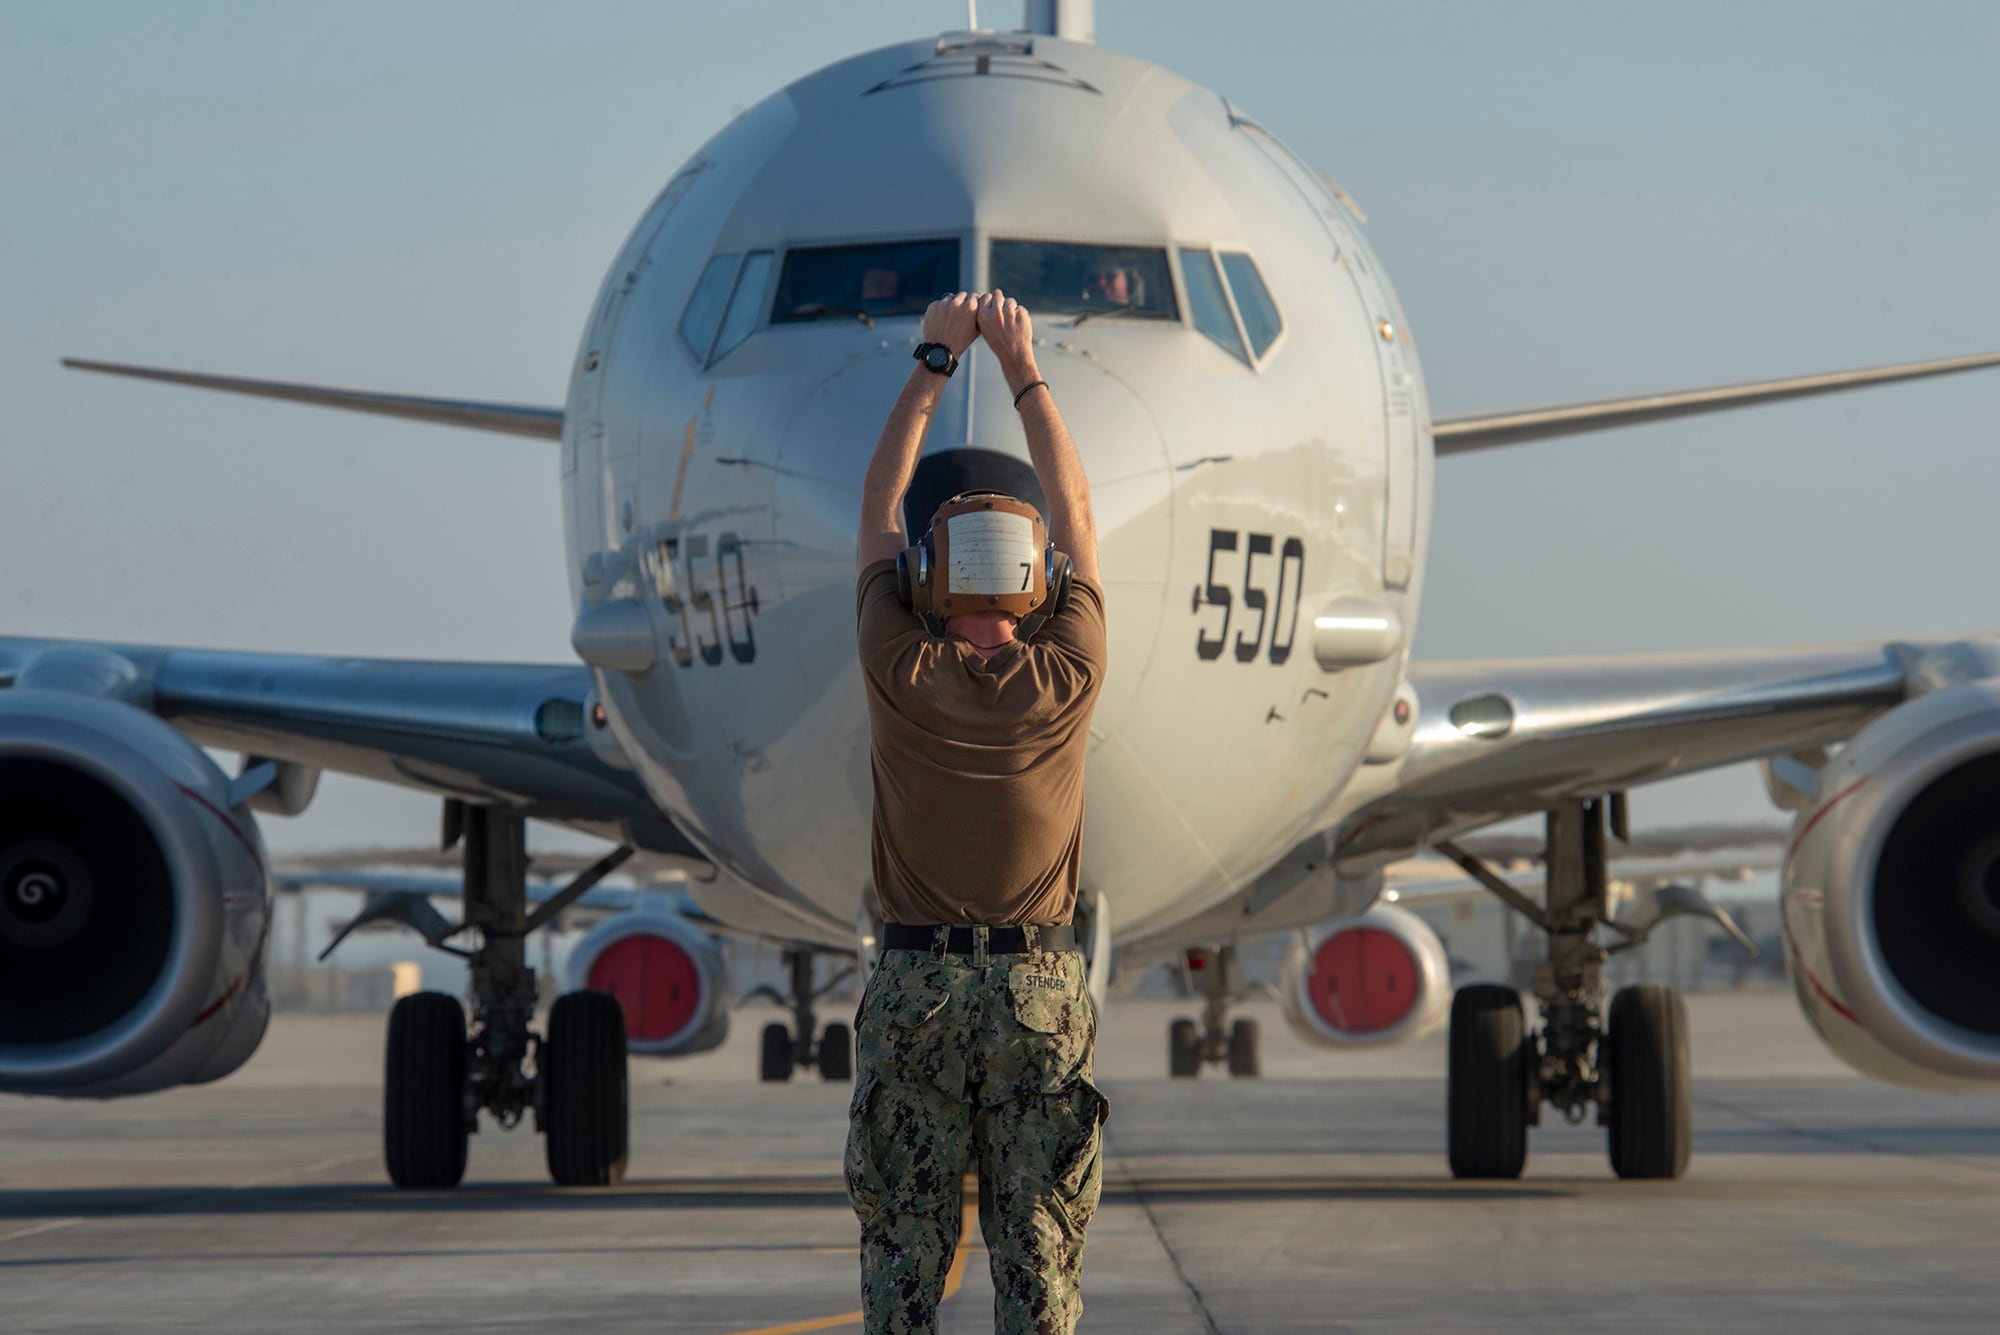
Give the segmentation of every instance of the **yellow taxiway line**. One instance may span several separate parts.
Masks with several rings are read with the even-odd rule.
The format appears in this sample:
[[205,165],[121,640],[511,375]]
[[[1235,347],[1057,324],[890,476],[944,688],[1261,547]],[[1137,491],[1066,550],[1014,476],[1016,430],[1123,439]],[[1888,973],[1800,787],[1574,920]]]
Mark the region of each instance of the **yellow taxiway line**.
[[[967,1186],[968,1199],[963,1211],[960,1237],[944,1281],[941,1302],[951,1299],[961,1287],[973,1236],[978,1227],[976,1188],[968,1181]],[[796,1335],[860,1325],[864,1319],[864,1312],[858,1311],[736,1332],[731,1335]],[[815,1251],[831,1251],[837,1249],[815,1249]]]

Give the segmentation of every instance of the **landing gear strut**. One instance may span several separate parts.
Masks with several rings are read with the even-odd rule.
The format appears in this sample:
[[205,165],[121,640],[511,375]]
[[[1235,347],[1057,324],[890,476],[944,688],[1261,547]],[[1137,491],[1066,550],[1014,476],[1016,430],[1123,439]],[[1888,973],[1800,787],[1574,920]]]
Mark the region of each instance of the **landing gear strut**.
[[[575,992],[556,1000],[546,1039],[532,1030],[537,998],[536,973],[526,964],[526,939],[631,854],[622,848],[593,866],[557,897],[530,913],[526,895],[525,821],[499,809],[447,803],[445,846],[463,841],[463,921],[453,928],[416,896],[380,896],[356,919],[387,918],[410,923],[433,945],[468,961],[472,1007],[470,1023],[455,997],[422,992],[399,1000],[390,1016],[384,1107],[385,1156],[392,1182],[405,1189],[454,1187],[465,1173],[468,1138],[482,1109],[509,1130],[531,1111],[545,1139],[548,1169],[558,1186],[611,1185],[622,1179],[627,1155],[629,1117],[623,1008],[608,993]],[[476,927],[480,944],[471,950],[447,945],[446,939]]]
[[[1641,944],[1653,923],[1637,929],[1612,920],[1606,873],[1606,817],[1612,808],[1622,838],[1622,804],[1602,799],[1564,803],[1547,814],[1546,903],[1537,905],[1457,845],[1441,841],[1438,850],[1547,934],[1547,959],[1534,970],[1533,990],[1542,1016],[1539,1030],[1528,1029],[1514,988],[1487,984],[1461,988],[1453,1002],[1448,1053],[1448,1157],[1455,1178],[1517,1178],[1525,1165],[1528,1127],[1538,1122],[1541,1103],[1550,1103],[1574,1126],[1594,1110],[1607,1130],[1612,1169],[1622,1178],[1674,1178],[1686,1171],[1690,1138],[1690,1069],[1684,1004],[1675,989],[1652,983],[1621,989],[1611,1000],[1608,1026],[1603,1019],[1605,957]],[[1598,942],[1601,929],[1626,938],[1609,949]]]
[[825,1081],[845,1081],[853,1079],[853,1039],[850,1027],[840,1022],[829,1023],[817,1041],[816,1001],[852,976],[852,968],[840,970],[822,986],[813,987],[813,951],[794,947],[783,952],[790,976],[788,1003],[794,1015],[791,1026],[776,1021],[766,1025],[761,1035],[760,1079],[767,1082],[789,1081],[795,1069],[817,1069]]
[[1198,1027],[1193,1019],[1176,1018],[1169,1027],[1169,1074],[1176,1079],[1198,1077],[1204,1064],[1226,1064],[1232,1077],[1255,1078],[1261,1074],[1260,1032],[1256,1020],[1245,1017],[1229,1022],[1229,1008],[1247,997],[1236,947],[1233,942],[1218,948],[1190,948],[1182,961],[1189,987],[1204,999],[1203,1019]]

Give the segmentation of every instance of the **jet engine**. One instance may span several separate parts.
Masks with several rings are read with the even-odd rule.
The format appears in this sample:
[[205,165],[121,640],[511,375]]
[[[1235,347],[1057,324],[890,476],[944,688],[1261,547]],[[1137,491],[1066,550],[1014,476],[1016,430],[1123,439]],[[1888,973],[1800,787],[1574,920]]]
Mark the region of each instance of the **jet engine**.
[[1984,681],[1950,687],[1899,706],[1868,726],[1820,771],[1813,801],[1800,814],[1785,872],[1781,909],[1784,943],[1796,994],[1810,1022],[1834,1052],[1861,1072],[1902,1084],[1939,1088],[1978,1088],[2000,1082],[2000,844],[2000,682]]
[[1289,1024],[1304,1038],[1326,1047],[1351,1048],[1388,1045],[1420,1037],[1443,1023],[1453,998],[1447,956],[1436,934],[1415,914],[1393,905],[1378,904],[1358,915],[1294,934],[1285,951],[1280,968],[1279,997]]
[[569,988],[605,991],[618,997],[625,1012],[629,1051],[643,1055],[689,1055],[717,1048],[727,1038],[730,1016],[729,982],[719,947],[701,928],[678,914],[640,909],[607,918],[586,934],[573,951],[568,962]]
[[261,966],[269,916],[267,862],[259,834],[246,808],[231,806],[230,781],[197,745],[152,715],[118,700],[19,685],[0,694],[0,1090],[77,1097],[111,1097],[218,1079],[247,1061],[261,1039],[269,1014]]

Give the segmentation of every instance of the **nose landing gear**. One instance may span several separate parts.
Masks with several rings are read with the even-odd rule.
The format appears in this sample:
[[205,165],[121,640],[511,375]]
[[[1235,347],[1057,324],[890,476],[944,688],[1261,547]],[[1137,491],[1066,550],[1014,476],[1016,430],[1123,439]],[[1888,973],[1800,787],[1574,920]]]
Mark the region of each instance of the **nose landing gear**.
[[1205,999],[1201,1024],[1189,1018],[1176,1018],[1169,1027],[1169,1075],[1175,1078],[1196,1078],[1205,1064],[1225,1064],[1232,1078],[1255,1078],[1261,1075],[1261,1043],[1258,1022],[1246,1017],[1229,1022],[1229,1008],[1247,996],[1236,946],[1232,942],[1217,948],[1189,948],[1182,959],[1183,975],[1191,990]]
[[[1603,962],[1608,955],[1640,945],[1658,917],[1638,929],[1612,920],[1606,873],[1606,799],[1565,803],[1548,813],[1546,902],[1538,905],[1457,845],[1441,841],[1436,847],[1476,880],[1547,934],[1548,958],[1536,968],[1533,990],[1542,1016],[1539,1030],[1527,1028],[1519,994],[1511,987],[1483,984],[1459,989],[1452,1008],[1448,1052],[1447,1135],[1449,1164],[1455,1177],[1512,1179],[1521,1175],[1527,1158],[1527,1132],[1546,1101],[1575,1125],[1594,1110],[1607,1135],[1612,1170],[1621,1178],[1676,1178],[1687,1169],[1691,1136],[1691,1076],[1685,1008],[1678,991],[1661,984],[1642,984],[1618,990],[1604,1019]],[[1702,912],[1732,926],[1719,911],[1680,895],[1676,912]],[[1600,931],[1616,932],[1626,938],[1610,948],[1597,944]]]
[[[456,1186],[466,1170],[468,1141],[482,1109],[507,1129],[532,1112],[545,1141],[548,1170],[557,1186],[610,1186],[623,1179],[629,1143],[625,1016],[618,1000],[604,992],[580,991],[556,999],[545,1038],[532,1030],[537,998],[535,972],[526,964],[526,939],[632,854],[618,848],[532,913],[527,908],[524,819],[499,809],[447,803],[446,847],[463,840],[463,921],[452,927],[422,896],[406,891],[378,892],[349,927],[370,919],[401,921],[417,929],[429,944],[468,961],[472,1022],[456,998],[435,992],[402,997],[391,1012],[385,1069],[384,1150],[389,1176],[402,1189],[438,1189]],[[467,928],[478,928],[480,944],[471,950],[446,943]]]
[[759,1079],[768,1082],[788,1081],[796,1069],[817,1069],[823,1079],[830,1082],[853,1080],[853,1038],[849,1025],[830,1022],[815,1043],[817,1024],[814,1002],[852,977],[852,967],[839,970],[824,984],[815,988],[813,978],[814,951],[794,947],[783,954],[790,973],[789,997],[784,998],[794,1014],[791,1026],[776,1021],[766,1025],[761,1036]]

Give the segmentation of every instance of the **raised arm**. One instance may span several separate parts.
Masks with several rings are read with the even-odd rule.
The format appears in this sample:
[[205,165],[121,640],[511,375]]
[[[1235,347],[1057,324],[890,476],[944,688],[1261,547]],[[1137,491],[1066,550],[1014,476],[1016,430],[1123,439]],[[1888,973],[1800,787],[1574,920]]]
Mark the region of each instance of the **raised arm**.
[[[883,429],[864,480],[857,549],[860,568],[897,556],[908,546],[900,509],[926,434],[947,378],[917,363]],[[979,335],[977,316],[979,297],[959,292],[931,304],[923,319],[923,341],[946,344],[954,357],[962,357]]]
[[978,330],[996,356],[1018,405],[1033,464],[1050,508],[1049,535],[1056,548],[1070,557],[1074,573],[1095,582],[1099,580],[1096,534],[1087,481],[1078,452],[1056,406],[1053,393],[1041,379],[1033,353],[1031,319],[1026,309],[997,289],[979,299]]

